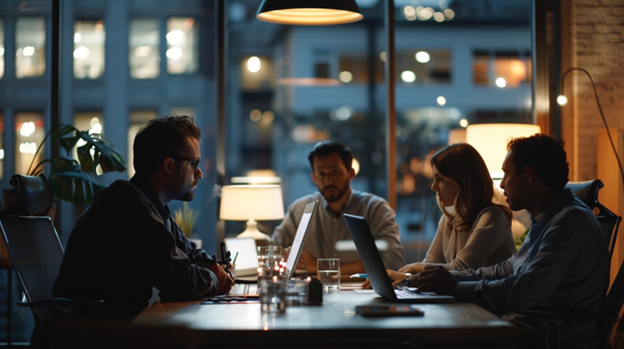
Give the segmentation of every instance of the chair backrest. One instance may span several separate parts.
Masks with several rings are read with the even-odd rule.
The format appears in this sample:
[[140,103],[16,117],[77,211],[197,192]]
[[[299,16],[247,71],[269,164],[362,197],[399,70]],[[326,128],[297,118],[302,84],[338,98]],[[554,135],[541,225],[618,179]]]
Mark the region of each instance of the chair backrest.
[[[50,217],[18,216],[0,217],[0,228],[8,250],[20,280],[27,299],[31,302],[52,298],[52,291],[63,257],[64,251]],[[40,323],[50,315],[45,307],[37,308],[32,308],[36,323]]]
[[17,215],[23,215],[42,216],[48,214],[53,203],[53,196],[51,188],[48,182],[43,174],[36,176],[28,176],[16,174],[12,176],[10,184],[16,187],[17,191],[17,200],[5,208],[0,214],[0,216]]
[[595,207],[598,200],[598,192],[604,185],[602,181],[598,179],[582,182],[569,182],[566,184],[566,188],[570,188],[575,195],[591,209]]
[[[620,266],[618,273],[607,294],[603,310],[603,314],[608,317],[618,317],[624,303],[624,262]],[[600,335],[599,340],[600,342],[598,348],[607,348],[612,332],[616,322],[615,320],[600,321],[599,333]]]

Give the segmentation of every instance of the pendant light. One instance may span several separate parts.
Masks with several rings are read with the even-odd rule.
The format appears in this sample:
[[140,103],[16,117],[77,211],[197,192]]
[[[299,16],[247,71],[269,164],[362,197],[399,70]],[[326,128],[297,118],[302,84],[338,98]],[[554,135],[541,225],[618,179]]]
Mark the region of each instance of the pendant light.
[[342,24],[360,21],[363,17],[355,0],[263,0],[257,14],[257,18],[262,21],[281,24],[298,25],[329,25]]

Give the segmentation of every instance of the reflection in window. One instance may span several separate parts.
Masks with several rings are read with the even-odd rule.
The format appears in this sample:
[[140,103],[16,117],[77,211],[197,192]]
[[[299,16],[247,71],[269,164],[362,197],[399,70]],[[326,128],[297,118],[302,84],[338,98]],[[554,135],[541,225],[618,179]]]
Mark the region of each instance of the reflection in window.
[[166,33],[167,47],[166,55],[167,57],[167,71],[171,74],[183,74],[196,73],[198,69],[198,23],[192,18],[170,18],[167,22],[167,35]]
[[76,21],[74,27],[74,50],[73,54],[74,60],[74,77],[80,79],[95,79],[102,76],[104,72],[104,55],[105,33],[104,23],[101,21]]
[[512,52],[498,51],[494,52],[488,51],[475,51],[473,57],[473,81],[475,85],[479,85],[496,86],[500,88],[515,88],[521,86],[525,86],[531,83],[531,58],[529,52]]
[[158,19],[134,19],[130,22],[129,45],[129,55],[130,77],[140,79],[148,79],[158,77],[160,70]]
[[[39,145],[45,137],[44,122],[42,113],[38,112],[21,112],[15,114],[15,138],[16,142],[15,171],[20,174],[27,174],[36,152]],[[37,159],[33,164],[33,168],[43,159],[44,151],[43,146],[37,155]]]
[[16,22],[16,57],[15,66],[17,78],[22,78],[42,76],[45,71],[45,19],[42,17],[33,17],[31,18],[18,18]]
[[451,50],[439,50],[417,49],[416,50],[402,51],[396,53],[396,63],[397,81],[410,84],[447,84],[451,83],[451,74],[452,70],[451,63]]
[[3,140],[4,130],[4,125],[5,127],[4,120],[4,115],[0,113],[0,179],[2,179],[4,174],[4,161],[5,153]]
[[[103,128],[103,120],[101,112],[79,112],[74,114],[74,125],[78,130],[83,131],[87,131],[88,129],[90,135],[99,135],[103,136],[104,133]],[[74,159],[78,159],[77,152],[77,148],[86,144],[86,142],[82,140],[79,140],[73,150],[73,155]],[[99,165],[96,169],[96,173],[100,176],[103,172]],[[93,155],[94,153],[93,149],[91,155]]]
[[[339,60],[338,79],[343,83],[367,83],[369,80],[369,60],[367,54],[351,53],[341,53],[339,56]],[[375,83],[383,83],[383,62],[379,60],[375,60],[376,67],[375,68],[375,75],[374,79]]]
[[[0,78],[2,78],[4,74],[4,51],[5,53],[4,44],[4,21],[0,19]],[[1,177],[1,172],[0,174],[0,179]]]
[[274,74],[272,60],[270,57],[264,56],[242,56],[240,62],[240,66],[241,88],[244,90],[267,90],[274,86]]
[[134,163],[133,145],[136,134],[140,128],[142,126],[148,121],[157,117],[157,112],[152,110],[144,110],[142,111],[131,111],[130,114],[128,132],[128,143],[127,162],[126,160],[127,168],[127,173],[129,179],[135,174]]

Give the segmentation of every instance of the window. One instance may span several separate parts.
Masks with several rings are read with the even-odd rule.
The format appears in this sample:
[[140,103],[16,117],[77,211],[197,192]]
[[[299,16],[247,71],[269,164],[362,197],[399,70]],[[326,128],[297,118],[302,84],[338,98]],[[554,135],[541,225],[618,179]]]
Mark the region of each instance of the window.
[[198,24],[193,18],[170,18],[167,22],[167,32],[166,36],[167,44],[167,49],[166,53],[167,59],[167,72],[171,74],[190,74],[198,72]]
[[44,122],[42,113],[38,112],[20,112],[15,114],[15,136],[16,144],[15,169],[16,173],[24,174],[28,173],[31,162],[33,170],[43,158],[44,150],[43,146],[37,155],[37,159],[33,162],[34,157],[38,147],[45,137]]
[[242,90],[268,90],[272,88],[274,84],[274,74],[272,61],[270,57],[262,56],[243,56],[240,62],[240,66],[241,86]]
[[17,78],[25,78],[42,76],[45,72],[45,19],[42,17],[23,18],[17,18],[16,25],[16,57],[15,66]]
[[158,19],[134,19],[130,22],[129,45],[129,54],[130,76],[137,79],[152,79],[158,77],[160,70],[159,39]]
[[3,138],[5,125],[4,119],[4,115],[0,113],[0,178],[1,180],[4,176],[4,156],[5,158],[4,142]]
[[[78,112],[74,114],[74,125],[78,130],[83,131],[87,131],[88,129],[90,135],[104,136],[103,121],[102,114],[99,112]],[[86,144],[83,140],[79,140],[73,150],[72,156],[76,159],[78,159],[76,148]],[[103,173],[99,165],[96,169],[96,172],[99,176]],[[93,156],[93,149],[92,154]]]
[[0,19],[0,78],[2,78],[4,74],[4,51],[5,53],[4,44],[4,21]]
[[399,51],[396,55],[396,65],[397,81],[401,81],[406,84],[432,85],[437,84],[451,84],[451,50],[414,49],[414,50]]
[[496,86],[500,88],[515,88],[529,85],[531,81],[531,59],[530,52],[526,51],[498,51],[476,50],[473,55],[473,81],[475,85]]
[[101,77],[104,73],[104,62],[105,32],[104,23],[101,21],[77,21],[74,25],[74,50],[73,54],[74,60],[74,77],[78,79],[95,79]]
[[134,165],[133,161],[134,159],[133,146],[135,137],[140,127],[144,125],[149,120],[157,118],[157,112],[153,110],[139,110],[130,112],[128,132],[128,145],[127,162],[126,160],[127,168],[127,172],[128,178],[132,178],[135,173]]

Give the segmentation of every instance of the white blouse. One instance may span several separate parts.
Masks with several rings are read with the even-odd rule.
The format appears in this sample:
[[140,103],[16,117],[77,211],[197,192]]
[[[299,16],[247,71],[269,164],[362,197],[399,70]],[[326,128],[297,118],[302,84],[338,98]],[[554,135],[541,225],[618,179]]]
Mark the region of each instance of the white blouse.
[[448,270],[471,269],[494,265],[507,259],[516,253],[516,249],[508,216],[499,206],[490,206],[483,209],[477,217],[471,231],[458,231],[449,224],[453,220],[444,214],[439,222],[438,229],[431,245],[423,262],[426,263],[442,265]]

